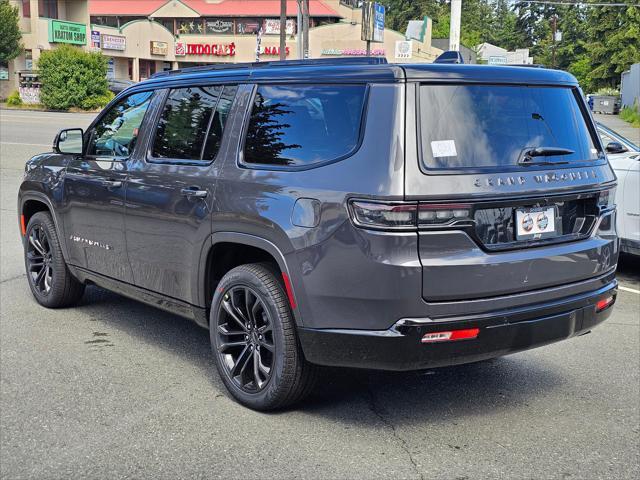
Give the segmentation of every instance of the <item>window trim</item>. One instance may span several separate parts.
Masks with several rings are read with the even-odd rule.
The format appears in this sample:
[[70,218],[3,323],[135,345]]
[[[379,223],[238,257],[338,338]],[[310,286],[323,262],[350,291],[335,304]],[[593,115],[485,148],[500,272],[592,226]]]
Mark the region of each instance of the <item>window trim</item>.
[[81,156],[88,159],[108,159],[114,162],[126,162],[130,160],[139,149],[143,148],[138,141],[133,150],[128,157],[104,155],[89,155],[88,150],[94,135],[96,126],[117,103],[131,96],[146,93],[151,93],[149,100],[149,105],[146,110],[139,128],[138,139],[143,138],[147,127],[147,122],[145,122],[153,107],[154,98],[159,94],[157,89],[142,89],[144,90],[133,91],[121,96],[117,96],[108,104],[104,108],[89,126],[85,132],[86,140],[83,138],[85,145]]
[[[203,160],[202,158],[215,113],[225,87],[239,87],[238,83],[214,83],[212,84],[200,84],[178,85],[165,88],[163,93],[164,97],[153,120],[153,131],[150,136],[145,157],[145,163],[152,164],[176,165],[195,166],[209,166],[216,162],[220,152],[220,148],[212,160]],[[200,160],[153,157],[153,149],[156,139],[158,131],[158,125],[171,91],[194,87],[221,87],[221,91],[217,98],[213,111],[208,123],[203,143],[200,149]],[[223,137],[226,127],[223,131]],[[234,103],[236,97],[234,96]]]
[[[557,84],[528,84],[493,82],[418,82],[414,83],[416,88],[415,115],[418,164],[420,171],[424,174],[433,176],[448,175],[486,174],[505,173],[519,173],[555,169],[559,170],[573,168],[584,168],[605,165],[607,161],[603,154],[603,149],[598,136],[594,132],[590,115],[586,112],[577,87]],[[421,104],[422,100],[420,90],[421,86],[442,86],[499,86],[531,88],[562,88],[569,89],[575,98],[576,105],[581,114],[592,142],[599,151],[599,159],[556,165],[543,165],[523,167],[516,165],[497,167],[465,167],[453,169],[449,168],[433,168],[427,166],[424,158],[421,113]],[[576,120],[573,112],[571,117]]]
[[[241,133],[242,136],[237,156],[237,166],[244,169],[271,171],[304,171],[339,162],[348,158],[356,154],[362,146],[366,129],[366,122],[368,111],[370,91],[370,83],[347,83],[349,82],[331,83],[301,82],[266,82],[253,84],[250,97],[243,121]],[[323,160],[308,164],[295,166],[275,165],[245,162],[244,157],[247,134],[257,90],[260,86],[282,86],[280,85],[292,86],[365,86],[365,91],[363,97],[363,103],[359,127],[358,138],[356,144],[350,151],[343,155],[333,159]]]

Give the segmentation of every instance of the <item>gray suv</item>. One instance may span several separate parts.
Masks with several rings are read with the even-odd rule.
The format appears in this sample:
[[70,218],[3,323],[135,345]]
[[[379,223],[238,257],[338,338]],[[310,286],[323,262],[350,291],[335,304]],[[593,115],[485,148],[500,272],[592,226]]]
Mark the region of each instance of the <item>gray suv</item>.
[[319,365],[395,370],[421,369],[483,360],[585,334],[610,315],[616,296],[615,270],[618,254],[614,199],[615,178],[575,79],[567,73],[537,68],[465,65],[396,65],[364,58],[203,67],[161,73],[120,93],[86,130],[70,129],[58,133],[52,151],[29,159],[19,194],[18,209],[29,285],[37,301],[50,309],[77,304],[87,284],[94,284],[192,319],[208,330],[219,373],[232,395],[246,406],[263,410],[286,406],[301,399],[312,387]]

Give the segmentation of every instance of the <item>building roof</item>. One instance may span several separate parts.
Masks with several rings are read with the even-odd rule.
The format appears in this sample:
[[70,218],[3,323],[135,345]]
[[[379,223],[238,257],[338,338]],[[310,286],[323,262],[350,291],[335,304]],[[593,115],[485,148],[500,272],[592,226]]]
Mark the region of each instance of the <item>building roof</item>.
[[[129,15],[144,16],[150,15],[169,2],[177,1],[187,6],[202,16],[236,16],[247,17],[256,16],[260,17],[265,16],[279,17],[280,11],[280,0],[224,0],[215,3],[205,0],[89,0],[90,15],[115,16],[125,16]],[[309,5],[310,15],[314,17],[340,17],[339,14],[319,0],[310,0]],[[297,0],[287,0],[287,16],[295,16],[297,12]]]

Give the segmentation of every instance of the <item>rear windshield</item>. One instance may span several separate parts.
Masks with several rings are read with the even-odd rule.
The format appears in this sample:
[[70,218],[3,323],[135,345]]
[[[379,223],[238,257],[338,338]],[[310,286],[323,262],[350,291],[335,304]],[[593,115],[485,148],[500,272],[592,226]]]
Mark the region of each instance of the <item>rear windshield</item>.
[[[574,163],[596,160],[599,153],[588,130],[572,89],[561,87],[538,87],[482,85],[421,85],[420,90],[420,120],[423,160],[427,169],[453,169],[526,168],[525,164]],[[543,155],[529,155],[533,149],[544,151]],[[562,154],[550,155],[560,149]]]

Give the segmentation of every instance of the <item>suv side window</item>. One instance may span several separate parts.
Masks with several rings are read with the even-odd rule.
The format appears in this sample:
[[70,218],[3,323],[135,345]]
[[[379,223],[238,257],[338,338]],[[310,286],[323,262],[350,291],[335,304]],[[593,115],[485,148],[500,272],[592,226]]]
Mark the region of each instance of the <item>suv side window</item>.
[[158,123],[155,139],[152,150],[152,157],[157,160],[170,159],[208,162],[214,159],[220,145],[224,127],[237,87],[233,86],[197,86],[170,90]]
[[86,155],[91,156],[107,156],[123,158],[128,158],[133,151],[138,137],[139,130],[154,92],[142,92],[130,95],[124,98],[111,107],[101,118],[91,131],[88,149]]
[[259,164],[265,166],[278,166],[303,167],[339,159],[351,154],[358,146],[366,93],[366,85],[262,85],[257,88],[246,136],[243,161],[248,164]]

